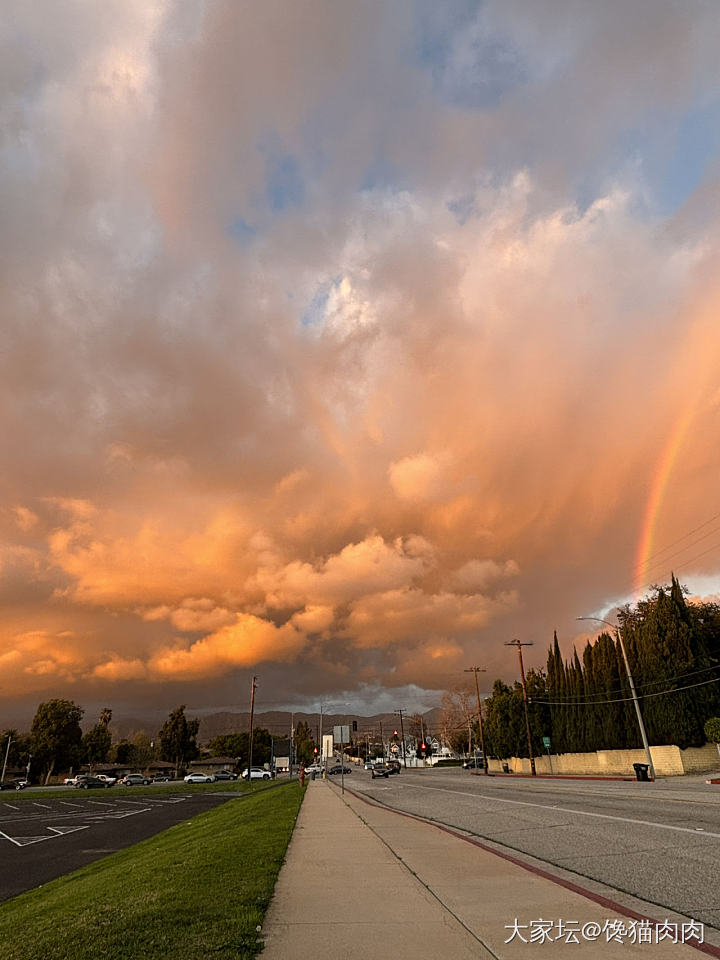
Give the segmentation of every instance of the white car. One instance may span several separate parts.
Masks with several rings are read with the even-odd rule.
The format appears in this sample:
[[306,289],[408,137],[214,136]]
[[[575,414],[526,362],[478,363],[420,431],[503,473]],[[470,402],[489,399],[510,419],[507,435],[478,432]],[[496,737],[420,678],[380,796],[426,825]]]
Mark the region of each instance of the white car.
[[119,779],[116,777],[103,774],[95,774],[96,778],[105,782],[109,786],[115,785]]
[[315,763],[305,768],[305,773],[310,775],[314,773],[318,775],[322,774],[323,770],[323,765]]
[[247,780],[258,779],[267,780],[271,779],[271,773],[263,768],[254,766],[248,771],[247,767],[242,773],[242,779]]
[[214,776],[200,773],[190,773],[184,777],[184,782],[189,783],[210,783],[214,782]]

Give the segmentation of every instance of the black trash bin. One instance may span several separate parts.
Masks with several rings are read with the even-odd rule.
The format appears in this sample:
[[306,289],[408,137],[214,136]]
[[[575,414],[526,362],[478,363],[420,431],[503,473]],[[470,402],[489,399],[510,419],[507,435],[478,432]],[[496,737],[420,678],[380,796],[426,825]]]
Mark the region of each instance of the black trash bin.
[[509,773],[509,764],[507,763],[503,763],[502,766],[503,773]]
[[649,781],[649,765],[641,763],[634,763],[633,766],[635,773],[637,781]]

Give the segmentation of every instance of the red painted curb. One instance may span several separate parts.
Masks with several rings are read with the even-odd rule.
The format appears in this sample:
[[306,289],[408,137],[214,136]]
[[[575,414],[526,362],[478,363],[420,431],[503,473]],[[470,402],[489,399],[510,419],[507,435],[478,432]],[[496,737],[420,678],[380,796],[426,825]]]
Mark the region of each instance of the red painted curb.
[[[645,921],[657,926],[661,922],[639,913],[602,895],[586,889],[575,883],[558,876],[509,854],[497,850],[478,840],[464,835],[449,827],[379,803],[361,794],[356,793],[352,788],[345,787],[346,791],[361,801],[385,811],[399,815],[437,829],[512,863],[533,874],[548,880],[608,909],[634,920]],[[716,958],[720,958],[720,948],[701,942],[694,938],[685,942],[685,945]]]
[[[615,781],[636,782],[636,777],[627,776],[564,775],[538,774],[534,776],[532,774],[520,773],[493,773],[488,773],[488,776],[504,778],[523,778],[537,780],[543,779],[552,780],[608,781]],[[476,776],[482,776],[482,774],[472,770],[471,775]],[[649,778],[647,782],[654,782],[653,778]]]

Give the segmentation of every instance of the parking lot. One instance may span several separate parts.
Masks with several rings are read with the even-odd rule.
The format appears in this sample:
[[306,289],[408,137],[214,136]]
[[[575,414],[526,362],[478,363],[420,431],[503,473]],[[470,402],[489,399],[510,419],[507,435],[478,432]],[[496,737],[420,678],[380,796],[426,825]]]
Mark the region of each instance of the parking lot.
[[109,794],[101,799],[72,793],[67,800],[56,797],[18,802],[5,794],[0,799],[0,845],[2,868],[0,872],[0,900],[7,899],[156,834],[236,796],[228,793],[203,793],[154,796],[146,794],[129,797]]

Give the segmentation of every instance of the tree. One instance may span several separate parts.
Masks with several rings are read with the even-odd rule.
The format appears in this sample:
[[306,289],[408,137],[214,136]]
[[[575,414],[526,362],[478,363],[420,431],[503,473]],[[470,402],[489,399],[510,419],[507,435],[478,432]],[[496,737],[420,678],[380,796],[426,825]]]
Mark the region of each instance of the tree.
[[108,708],[103,708],[100,714],[98,723],[82,736],[82,753],[85,760],[91,767],[95,763],[101,763],[106,761],[109,755],[112,744],[112,739],[109,727],[113,712]]
[[704,725],[704,731],[708,741],[715,743],[720,756],[720,717],[714,717],[709,719],[708,719]]
[[308,724],[304,721],[299,721],[295,730],[294,742],[295,762],[300,765],[307,765],[311,763],[314,757],[315,742],[311,734]]
[[65,769],[76,765],[80,762],[81,754],[82,734],[80,723],[84,710],[74,702],[62,699],[53,699],[39,705],[31,727],[31,746],[33,757],[41,766],[47,784],[55,769]]
[[170,713],[159,733],[160,751],[161,758],[175,764],[177,774],[179,768],[184,767],[187,762],[198,757],[199,751],[196,740],[200,724],[199,719],[186,719],[185,714],[185,705],[181,705]]
[[474,692],[463,686],[459,686],[443,693],[441,704],[442,712],[441,721],[444,740],[457,755],[470,750],[470,731],[477,714]]

